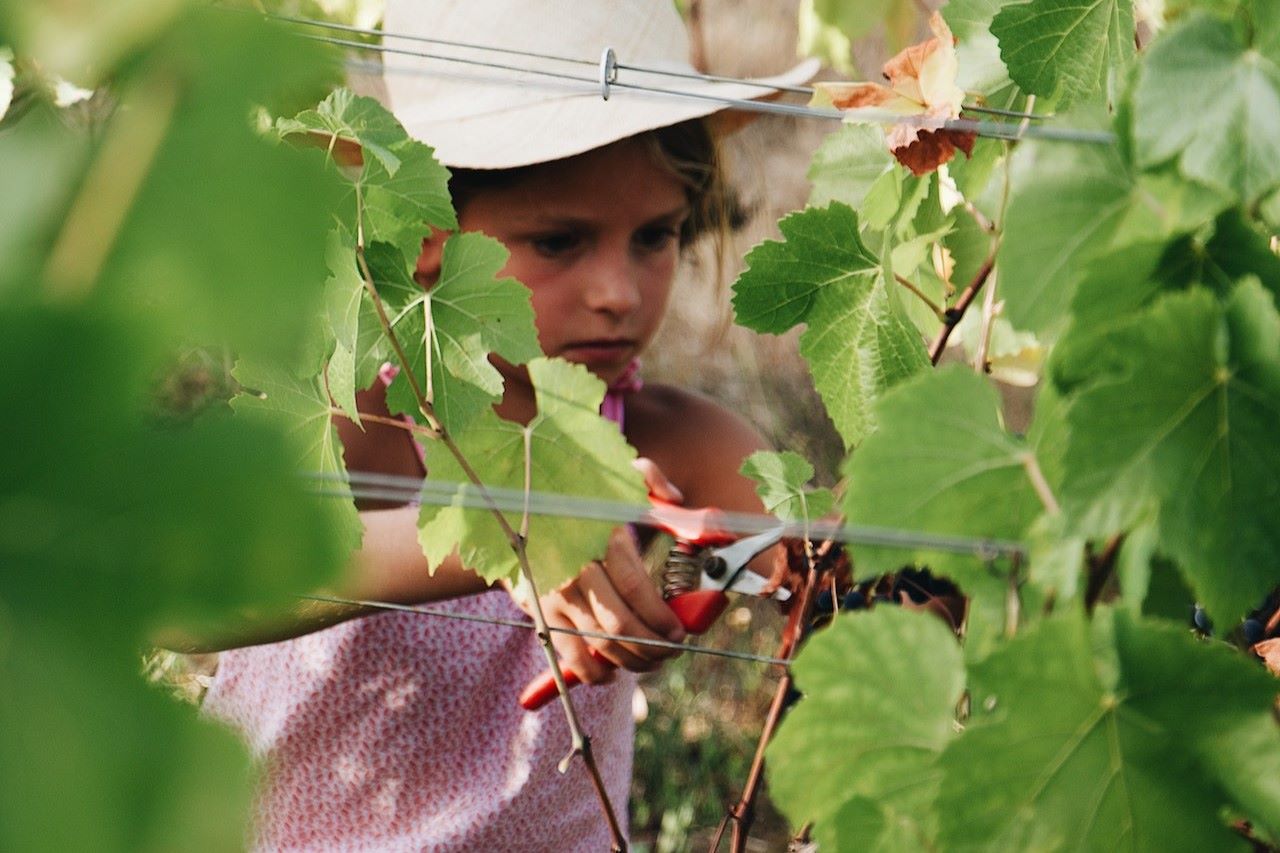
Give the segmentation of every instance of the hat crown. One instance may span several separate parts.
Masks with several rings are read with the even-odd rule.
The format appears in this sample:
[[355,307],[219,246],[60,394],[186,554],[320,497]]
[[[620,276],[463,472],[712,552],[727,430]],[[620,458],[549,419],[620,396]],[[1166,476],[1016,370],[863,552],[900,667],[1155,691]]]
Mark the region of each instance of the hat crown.
[[[768,87],[716,84],[636,70],[634,66],[691,74],[688,35],[672,0],[387,0],[383,27],[385,46],[414,55],[390,52],[384,57],[381,97],[411,135],[435,147],[437,159],[448,166],[476,168],[508,168],[567,157],[648,130],[709,115],[723,108],[716,98],[757,98],[768,93]],[[613,48],[617,63],[633,67],[620,70],[608,101],[601,97],[600,64],[604,49]],[[693,91],[698,97],[683,97],[673,90]],[[410,36],[433,41],[409,41],[396,36]]]

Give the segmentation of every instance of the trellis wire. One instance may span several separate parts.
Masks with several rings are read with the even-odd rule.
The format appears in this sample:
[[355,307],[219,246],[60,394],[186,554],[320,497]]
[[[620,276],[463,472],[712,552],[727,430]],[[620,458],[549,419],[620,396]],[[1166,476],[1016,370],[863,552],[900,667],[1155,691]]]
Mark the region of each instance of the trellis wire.
[[[548,626],[549,631],[586,638],[600,639],[675,650],[765,664],[787,666],[791,662],[787,659],[691,644],[617,634],[552,626]],[[531,622],[447,611],[415,605],[314,594],[296,596],[304,600],[409,613],[526,630],[535,630],[536,626]]]
[[[1050,127],[1026,123],[1046,117],[1027,113],[983,107],[964,107],[969,110],[1020,119],[1020,123],[1009,123],[953,119],[945,123],[944,128],[1009,141],[1027,138],[1093,144],[1114,144],[1116,136],[1109,132]],[[434,60],[526,74],[584,84],[595,88],[601,83],[597,78],[480,59],[440,54],[300,32],[302,37],[351,49]],[[637,84],[616,79],[609,82],[609,87],[660,95],[710,101],[744,111],[842,121],[847,115],[839,110],[725,97],[708,93]],[[543,53],[395,33],[289,16],[271,16],[290,23],[389,38],[395,38],[507,55],[543,59],[577,65],[597,65],[594,60],[557,56]],[[803,94],[813,93],[810,87],[774,85],[747,79],[673,71],[618,62],[613,68],[675,78],[744,85]],[[858,119],[884,124],[899,123],[913,118],[884,110],[860,109]],[[357,69],[394,73],[427,74],[432,72],[377,63],[355,62],[348,63]],[[521,80],[517,85],[532,85]]]
[[[527,506],[531,514],[618,523],[654,524],[655,520],[648,506],[530,490],[527,496],[524,490],[490,486],[482,488],[469,484],[367,472],[351,471],[345,476],[334,473],[315,473],[307,475],[320,495],[460,507],[482,510],[491,509],[519,513]],[[1002,556],[1025,556],[1026,548],[1022,543],[1003,539],[946,535],[816,520],[787,523],[785,535],[793,538],[830,539],[851,544],[912,550],[917,549],[971,555],[987,562]],[[779,522],[774,516],[723,511],[720,524],[726,531],[739,535],[749,535],[775,528]]]

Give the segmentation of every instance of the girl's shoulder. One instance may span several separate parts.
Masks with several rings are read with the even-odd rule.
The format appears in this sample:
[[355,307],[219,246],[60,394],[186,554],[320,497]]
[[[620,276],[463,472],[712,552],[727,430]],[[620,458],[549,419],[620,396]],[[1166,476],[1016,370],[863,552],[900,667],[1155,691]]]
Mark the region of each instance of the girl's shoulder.
[[769,447],[760,433],[743,417],[701,394],[669,385],[646,383],[642,389],[628,396],[626,404],[626,436],[641,455],[652,459],[683,492],[689,505],[716,505],[729,509],[751,511],[759,509],[753,486],[738,473],[743,460],[752,453]]

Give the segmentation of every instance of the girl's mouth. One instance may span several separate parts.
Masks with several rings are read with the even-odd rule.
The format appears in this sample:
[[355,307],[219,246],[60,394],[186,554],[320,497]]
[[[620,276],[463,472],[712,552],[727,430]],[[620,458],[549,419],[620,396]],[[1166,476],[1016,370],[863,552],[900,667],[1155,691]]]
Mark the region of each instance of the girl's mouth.
[[612,365],[630,359],[636,349],[635,341],[628,339],[595,339],[573,342],[562,348],[562,356],[569,360],[589,366],[599,366]]

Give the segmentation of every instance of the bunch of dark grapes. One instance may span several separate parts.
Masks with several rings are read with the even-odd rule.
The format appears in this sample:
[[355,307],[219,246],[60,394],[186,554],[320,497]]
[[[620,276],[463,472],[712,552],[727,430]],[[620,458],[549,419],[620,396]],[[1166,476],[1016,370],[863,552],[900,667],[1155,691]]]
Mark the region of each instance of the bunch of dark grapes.
[[[1233,641],[1245,648],[1250,648],[1260,642],[1280,635],[1280,594],[1280,588],[1277,588],[1236,627],[1225,635],[1226,639]],[[1190,625],[1198,635],[1206,637],[1214,636],[1214,626],[1203,607],[1196,603],[1191,609]]]
[[[901,605],[930,610],[939,614],[948,613],[954,608],[963,609],[963,598],[958,588],[949,580],[933,576],[928,568],[918,569],[904,568],[897,572],[853,583],[844,578],[832,582],[832,576],[825,577],[815,598],[808,622],[804,626],[801,637],[803,643],[815,630],[826,627],[841,613],[870,609],[881,604]],[[788,692],[784,707],[788,707],[802,696],[793,686]],[[954,628],[960,620],[947,617]]]

